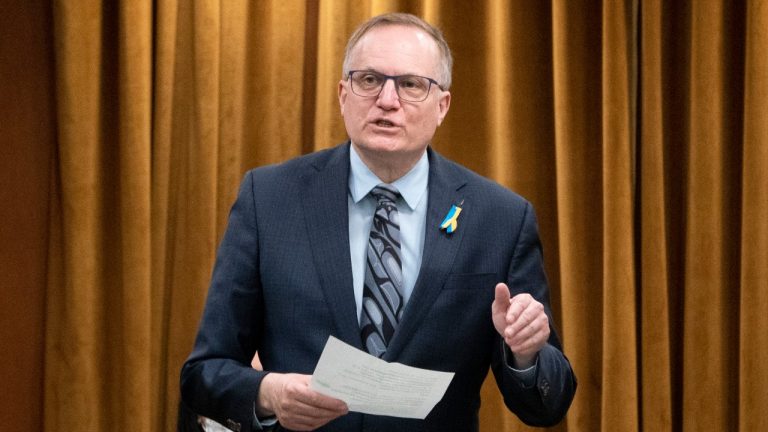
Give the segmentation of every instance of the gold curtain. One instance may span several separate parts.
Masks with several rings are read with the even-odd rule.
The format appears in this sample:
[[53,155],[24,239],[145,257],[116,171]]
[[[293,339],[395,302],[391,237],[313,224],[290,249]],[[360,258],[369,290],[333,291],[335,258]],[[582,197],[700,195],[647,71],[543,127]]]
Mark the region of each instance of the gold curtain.
[[[768,1],[704,0],[687,4],[657,0],[451,1],[147,0],[116,2],[59,0],[53,3],[57,121],[57,146],[51,186],[44,394],[45,430],[175,431],[179,368],[191,347],[205,297],[213,258],[243,171],[337,144],[346,138],[335,97],[345,40],[356,25],[370,16],[387,11],[413,12],[442,27],[456,57],[452,110],[434,140],[438,151],[527,196],[537,208],[559,332],[580,381],[576,399],[560,431],[768,430],[768,332],[768,59]],[[481,427],[483,431],[527,430],[502,404],[492,383],[483,388]]]

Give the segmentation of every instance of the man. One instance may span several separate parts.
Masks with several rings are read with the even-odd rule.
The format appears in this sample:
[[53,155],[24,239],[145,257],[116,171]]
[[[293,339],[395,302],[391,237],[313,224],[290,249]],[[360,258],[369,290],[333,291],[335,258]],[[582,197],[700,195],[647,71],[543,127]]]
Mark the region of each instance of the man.
[[[477,431],[480,388],[490,365],[507,406],[527,424],[545,426],[560,422],[568,409],[576,388],[575,377],[552,328],[548,292],[534,213],[528,201],[438,155],[428,146],[450,107],[451,53],[439,30],[410,14],[390,14],[373,18],[354,33],[348,44],[338,89],[340,106],[350,143],[246,174],[219,251],[206,306],[195,347],[181,374],[182,399],[192,410],[236,430],[275,428],[339,431]],[[456,373],[444,397],[424,420],[350,413],[344,402],[309,390],[310,376],[330,335],[386,360],[429,369]],[[264,372],[248,367],[258,349]]]

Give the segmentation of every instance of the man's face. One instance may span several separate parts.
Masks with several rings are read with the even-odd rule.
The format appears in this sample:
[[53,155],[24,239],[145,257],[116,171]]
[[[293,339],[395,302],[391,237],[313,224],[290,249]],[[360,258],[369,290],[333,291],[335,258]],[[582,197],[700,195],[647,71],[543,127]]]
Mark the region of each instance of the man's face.
[[[363,159],[370,158],[411,161],[420,157],[447,113],[450,102],[450,93],[432,84],[427,100],[420,102],[410,102],[399,100],[393,80],[387,80],[379,96],[362,97],[353,93],[346,76],[339,84],[339,101],[347,133]],[[388,75],[398,75],[411,74],[438,79],[439,49],[433,39],[426,33],[413,27],[397,25],[387,25],[372,29],[361,38],[350,54],[350,70],[369,70]]]

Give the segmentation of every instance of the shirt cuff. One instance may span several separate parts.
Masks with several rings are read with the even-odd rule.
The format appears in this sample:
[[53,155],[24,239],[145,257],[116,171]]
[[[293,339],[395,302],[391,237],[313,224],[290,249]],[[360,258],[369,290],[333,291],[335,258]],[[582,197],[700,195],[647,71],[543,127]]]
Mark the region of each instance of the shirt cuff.
[[254,402],[254,419],[253,426],[254,424],[254,429],[258,430],[262,430],[267,429],[273,426],[278,422],[276,416],[271,416],[263,418],[259,418],[256,413],[256,405]]
[[513,363],[512,354],[507,345],[502,341],[502,347],[504,363],[506,368],[511,371],[524,388],[530,388],[535,386],[536,382],[536,377],[538,362],[538,354],[533,365],[524,369],[518,369],[512,366]]

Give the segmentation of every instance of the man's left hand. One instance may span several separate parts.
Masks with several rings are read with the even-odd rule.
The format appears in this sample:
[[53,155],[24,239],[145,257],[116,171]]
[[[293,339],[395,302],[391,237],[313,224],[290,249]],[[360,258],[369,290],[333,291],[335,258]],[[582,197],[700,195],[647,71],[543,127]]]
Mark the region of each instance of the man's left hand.
[[517,368],[524,369],[533,365],[537,354],[547,342],[550,334],[549,321],[542,304],[534,299],[530,294],[525,293],[519,294],[511,298],[508,286],[502,282],[495,286],[495,297],[492,307],[492,319],[497,332],[501,335],[513,354]]

